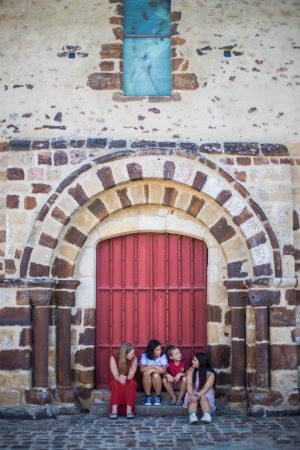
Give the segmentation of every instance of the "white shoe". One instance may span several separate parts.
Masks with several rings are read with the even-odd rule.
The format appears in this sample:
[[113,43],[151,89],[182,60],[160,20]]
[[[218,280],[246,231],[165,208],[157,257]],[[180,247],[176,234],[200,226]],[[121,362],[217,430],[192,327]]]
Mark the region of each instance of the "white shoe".
[[210,423],[212,422],[212,418],[210,414],[206,412],[207,413],[204,413],[201,419],[201,422],[206,423]]
[[189,414],[189,418],[190,424],[194,424],[198,422],[198,418],[196,413],[193,412]]

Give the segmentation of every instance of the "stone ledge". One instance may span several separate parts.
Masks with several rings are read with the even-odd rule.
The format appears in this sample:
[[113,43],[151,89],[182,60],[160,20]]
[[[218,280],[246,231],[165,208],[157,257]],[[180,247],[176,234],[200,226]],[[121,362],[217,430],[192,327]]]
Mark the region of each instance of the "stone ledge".
[[[232,156],[241,155],[246,155],[254,158],[259,156],[268,157],[289,156],[287,147],[279,143],[239,142],[197,142],[180,140],[176,140],[170,140],[169,142],[153,141],[151,147],[159,149],[163,148],[169,150],[180,150],[184,149],[197,155],[202,153],[215,154],[228,154]],[[132,148],[144,148],[143,144],[144,140],[127,140],[120,137],[117,141],[118,145],[115,148],[116,138],[93,138],[93,137],[79,138],[69,137],[71,138],[55,139],[45,138],[41,141],[42,145],[37,145],[36,139],[21,140],[15,139],[11,140],[8,144],[8,151],[18,151],[39,150],[42,148],[49,148],[53,149],[62,148],[77,148],[79,144],[81,148],[86,147],[90,149],[103,149],[120,148],[129,150]],[[146,144],[145,148],[150,148]]]
[[25,419],[34,420],[55,418],[60,415],[77,415],[83,413],[79,405],[75,404],[65,405],[55,404],[50,406],[49,405],[41,406],[26,406],[4,407],[0,407],[0,419]]

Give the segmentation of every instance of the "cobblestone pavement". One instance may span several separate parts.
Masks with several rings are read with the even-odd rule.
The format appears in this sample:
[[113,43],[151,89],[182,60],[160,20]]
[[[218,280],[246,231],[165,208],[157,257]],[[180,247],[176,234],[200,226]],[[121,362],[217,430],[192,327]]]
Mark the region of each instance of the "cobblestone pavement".
[[250,417],[241,412],[231,412],[221,412],[214,417],[212,423],[206,425],[199,423],[195,425],[189,425],[187,417],[136,417],[133,421],[123,418],[113,421],[108,418],[87,414],[83,414],[75,416],[59,416],[55,419],[27,420],[14,419],[6,420],[0,420],[0,449],[54,450],[77,449],[91,450],[130,449],[157,449],[163,450],[180,449],[210,449],[265,450],[281,448],[286,449],[300,449],[300,416],[263,417],[263,418]]

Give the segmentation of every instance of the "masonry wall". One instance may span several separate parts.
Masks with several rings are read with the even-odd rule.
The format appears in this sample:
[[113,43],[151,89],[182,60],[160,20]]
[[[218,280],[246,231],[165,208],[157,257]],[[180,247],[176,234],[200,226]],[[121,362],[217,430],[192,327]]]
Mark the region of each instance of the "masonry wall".
[[[0,404],[16,404],[25,403],[24,391],[32,386],[32,310],[21,262],[26,260],[26,251],[37,235],[36,221],[50,210],[73,173],[78,174],[96,158],[128,153],[128,158],[140,157],[139,151],[152,157],[153,177],[157,176],[154,162],[162,155],[168,154],[189,159],[205,157],[235,181],[243,198],[245,188],[257,206],[256,213],[268,222],[270,228],[267,234],[273,243],[277,277],[289,280],[289,284],[280,288],[280,302],[272,313],[271,338],[280,355],[280,346],[295,347],[300,338],[300,292],[298,283],[300,268],[300,171],[298,123],[299,107],[297,100],[299,89],[299,33],[297,20],[298,2],[264,1],[247,4],[232,0],[228,3],[172,1],[172,46],[173,90],[171,98],[124,98],[122,90],[122,3],[116,0],[104,1],[89,6],[83,1],[62,2],[3,0],[0,5],[1,53],[0,106],[0,273],[3,280],[0,293],[0,379],[1,383]],[[76,273],[67,270],[67,277],[76,277],[81,283],[72,313],[73,383],[90,389],[93,382],[92,334],[95,326],[94,299],[85,304],[83,293],[92,288],[93,278],[86,284],[80,258]],[[224,287],[220,279],[215,290],[210,293],[209,342],[230,348],[230,313]],[[251,386],[255,384],[255,319],[251,307],[247,305],[248,378]],[[49,362],[49,384],[56,387],[56,305],[50,305]],[[60,238],[43,235],[42,247],[49,249],[49,254],[43,253],[37,266],[33,266],[31,277],[48,277],[44,269]],[[74,259],[97,243],[91,239],[79,246],[71,240],[62,251],[67,260]],[[230,350],[223,359],[219,355],[215,361],[222,376],[222,386],[230,386]],[[66,202],[52,217],[53,236],[61,225],[68,226],[68,217],[60,214],[71,207]],[[289,368],[294,386],[294,355],[273,367],[274,371]],[[262,265],[269,260],[261,246],[265,237],[258,236],[256,256]],[[211,206],[205,219],[212,226],[219,220],[218,215]],[[239,243],[229,240],[226,245],[228,253],[236,254]],[[241,263],[232,267],[234,279],[248,266]],[[214,304],[214,292],[220,293],[220,304]],[[257,277],[270,276],[267,271],[259,273]],[[222,268],[228,275],[228,267],[224,261]],[[254,245],[253,240],[247,242],[248,250]],[[189,176],[182,170],[182,182]],[[297,405],[292,397],[290,406]]]

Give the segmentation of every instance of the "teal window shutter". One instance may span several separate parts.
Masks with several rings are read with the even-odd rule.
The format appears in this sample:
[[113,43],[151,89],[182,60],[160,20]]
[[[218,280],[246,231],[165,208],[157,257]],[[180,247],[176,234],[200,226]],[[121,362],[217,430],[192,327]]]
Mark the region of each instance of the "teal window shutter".
[[170,9],[170,0],[124,0],[124,34],[123,57],[123,87],[125,96],[171,96],[171,41],[170,34],[171,30]]

